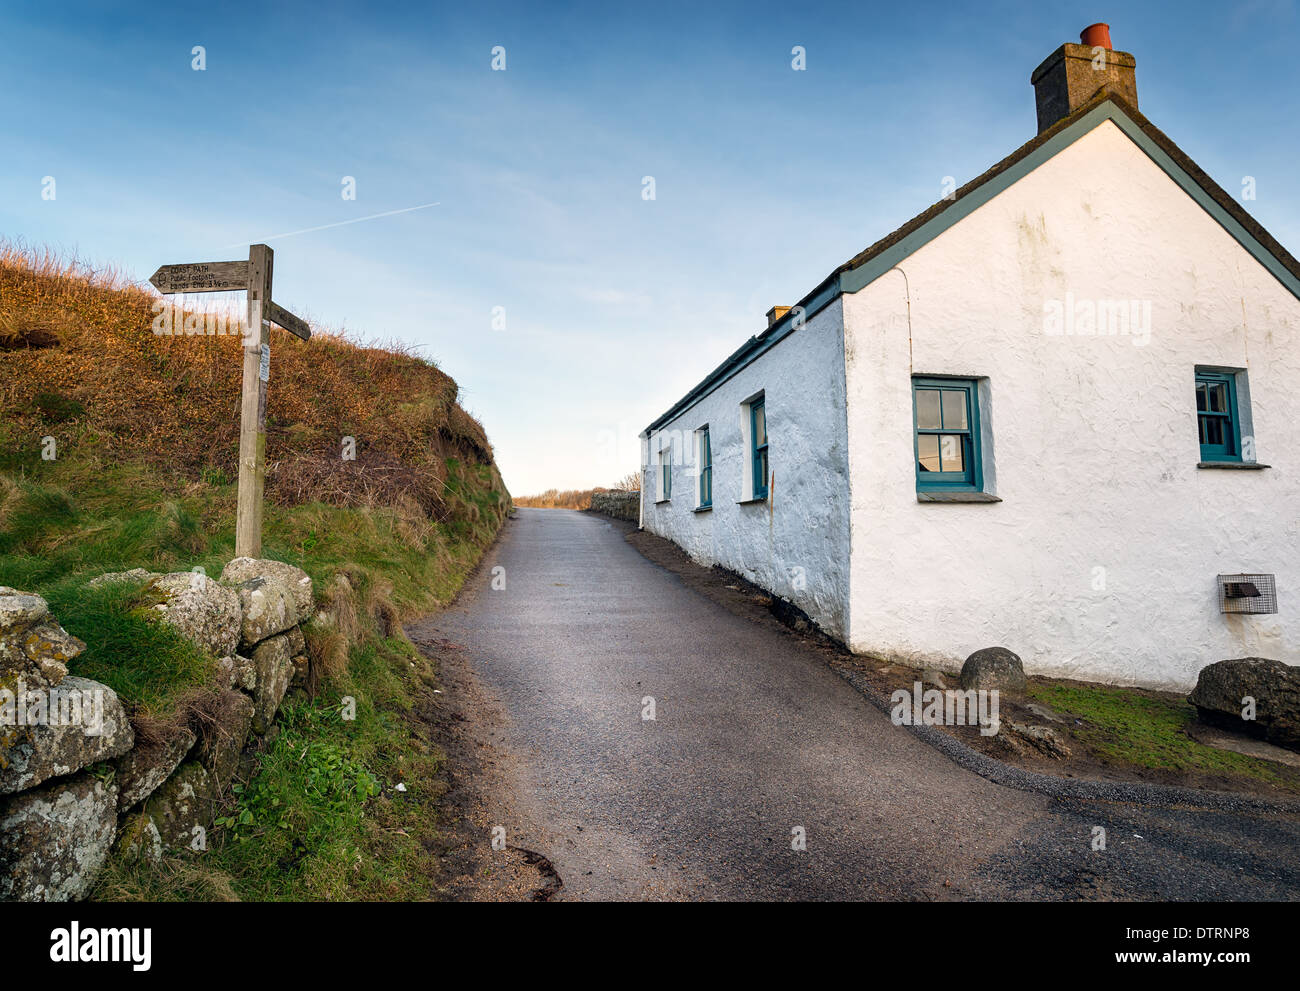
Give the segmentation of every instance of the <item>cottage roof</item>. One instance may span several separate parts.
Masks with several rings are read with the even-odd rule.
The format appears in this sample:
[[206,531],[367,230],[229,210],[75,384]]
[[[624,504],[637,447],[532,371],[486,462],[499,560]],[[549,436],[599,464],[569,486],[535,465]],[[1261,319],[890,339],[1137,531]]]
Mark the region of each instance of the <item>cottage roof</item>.
[[798,314],[806,321],[845,292],[857,292],[989,200],[1108,119],[1115,123],[1287,288],[1300,299],[1300,263],[1231,196],[1146,117],[1112,92],[1104,90],[963,186],[835,269],[788,313],[758,335],[753,336],[645,430],[647,435],[683,412],[760,355],[799,329]]

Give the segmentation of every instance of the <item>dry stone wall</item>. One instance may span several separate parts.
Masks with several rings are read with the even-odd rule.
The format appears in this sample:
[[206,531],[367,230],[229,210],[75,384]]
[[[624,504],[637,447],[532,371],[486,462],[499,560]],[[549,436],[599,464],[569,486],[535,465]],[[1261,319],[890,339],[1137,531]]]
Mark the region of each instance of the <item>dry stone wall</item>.
[[605,515],[635,523],[639,523],[640,505],[640,492],[610,491],[593,493],[590,506],[591,510]]
[[217,682],[205,708],[203,727],[181,725],[137,736],[122,702],[108,686],[68,674],[68,665],[86,646],[59,625],[40,596],[0,585],[0,900],[63,901],[85,898],[114,848],[123,856],[158,861],[166,851],[200,850],[252,736],[267,732],[288,689],[305,678],[308,666],[302,623],[315,616],[312,581],[302,570],[276,561],[240,558],[228,563],[218,581],[198,572],[155,574],[141,570],[101,576],[92,582],[147,581],[140,595],[144,608],[213,655]]

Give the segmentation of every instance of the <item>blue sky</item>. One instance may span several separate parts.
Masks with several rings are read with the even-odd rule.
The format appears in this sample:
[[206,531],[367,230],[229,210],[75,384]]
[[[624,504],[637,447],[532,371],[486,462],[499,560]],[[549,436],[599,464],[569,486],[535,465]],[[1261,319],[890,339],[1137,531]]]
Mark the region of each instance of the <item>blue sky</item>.
[[[160,264],[247,256],[232,245],[436,201],[431,208],[274,240],[276,300],[359,339],[399,339],[432,358],[460,383],[464,405],[483,420],[513,493],[612,483],[637,467],[636,433],[756,331],[770,305],[794,303],[832,269],[939,198],[944,175],[966,182],[1035,134],[1031,70],[1094,20],[1109,21],[1115,47],[1136,55],[1140,108],[1231,193],[1254,175],[1258,198],[1245,206],[1290,250],[1300,253],[1300,59],[1300,13],[1294,0],[1237,3],[760,4],[370,4],[362,3],[44,4],[8,1],[0,11],[0,235],[61,249],[143,280]],[[491,49],[506,48],[506,71],[491,71]],[[807,70],[791,70],[793,46],[805,46]],[[41,199],[42,177],[56,177],[57,199]],[[193,46],[206,48],[206,70],[191,69]],[[356,178],[356,200],[341,198],[343,176]],[[656,199],[642,199],[642,177],[654,176]],[[505,329],[493,329],[493,307],[505,307]]]

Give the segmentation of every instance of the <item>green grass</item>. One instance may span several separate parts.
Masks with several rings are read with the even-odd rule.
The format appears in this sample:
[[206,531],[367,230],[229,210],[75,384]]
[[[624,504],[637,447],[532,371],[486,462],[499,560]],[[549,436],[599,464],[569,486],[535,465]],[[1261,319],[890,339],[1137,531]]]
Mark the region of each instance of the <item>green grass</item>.
[[[441,754],[428,738],[428,726],[415,717],[415,706],[429,704],[436,671],[404,639],[371,640],[355,649],[347,672],[311,699],[299,696],[286,700],[260,756],[258,773],[241,785],[209,834],[210,850],[198,857],[168,857],[159,868],[113,861],[99,882],[96,897],[107,900],[181,901],[189,899],[279,901],[330,900],[423,900],[434,896],[438,883],[438,801],[443,791]],[[343,719],[345,697],[356,699],[356,719]]]
[[1188,736],[1184,729],[1196,718],[1194,708],[1182,699],[1165,699],[1121,688],[1054,684],[1034,684],[1029,687],[1028,696],[1060,712],[1068,713],[1084,720],[1085,725],[1072,727],[1072,733],[1103,761],[1128,767],[1246,778],[1277,785],[1296,784],[1280,765],[1249,756],[1206,746]]
[[[0,489],[0,583],[41,593],[72,578],[89,579],[102,573],[142,567],[155,571],[187,571],[200,567],[215,577],[234,554],[235,486],[217,470],[190,484],[167,480],[134,465],[98,461],[73,464],[38,462],[22,474],[1,474]],[[450,461],[454,482],[448,483],[461,511],[445,524],[431,524],[424,533],[395,510],[346,508],[313,503],[291,507],[266,505],[263,555],[303,567],[319,584],[343,566],[358,566],[392,583],[392,601],[404,615],[428,610],[451,598],[499,524],[501,495],[491,490],[489,467],[465,469]]]
[[[432,710],[437,670],[403,638],[383,638],[374,618],[382,607],[409,619],[450,601],[495,534],[503,510],[488,467],[449,465],[452,520],[440,525],[387,509],[344,508],[319,504],[266,507],[263,556],[298,565],[314,578],[318,594],[337,571],[346,572],[354,589],[360,630],[343,667],[324,678],[314,697],[292,693],[262,745],[255,768],[228,800],[204,854],[168,858],[160,868],[114,860],[101,878],[96,897],[127,900],[242,899],[271,900],[429,898],[437,885],[437,820],[441,759],[422,714]],[[43,595],[59,623],[88,647],[70,666],[71,673],[107,683],[123,698],[134,717],[170,718],[184,699],[211,689],[212,659],[166,627],[151,621],[140,600],[141,582],[88,587],[92,577],[138,567],[158,572],[202,569],[215,578],[232,555],[236,486],[216,470],[196,480],[171,479],[137,465],[87,460],[30,463],[20,472],[0,473],[0,583]],[[355,699],[356,720],[341,718],[345,698]]]
[[[440,753],[426,740],[411,712],[413,698],[429,691],[433,670],[404,640],[383,640],[365,645],[354,654],[346,681],[332,685],[315,700],[292,702],[277,719],[279,733],[262,757],[262,771],[241,793],[219,832],[214,866],[228,875],[240,898],[259,900],[345,899],[374,900],[430,898],[436,883],[436,859],[428,852],[437,840],[437,800],[442,794]],[[341,699],[352,694],[357,700],[356,720],[344,720]]]
[[149,621],[134,607],[142,582],[114,584],[89,589],[79,578],[70,578],[41,589],[59,623],[87,643],[87,650],[72,662],[71,673],[109,685],[123,699],[130,700],[137,711],[163,721],[173,716],[176,700],[210,683],[213,669],[212,660],[203,650],[165,625]]

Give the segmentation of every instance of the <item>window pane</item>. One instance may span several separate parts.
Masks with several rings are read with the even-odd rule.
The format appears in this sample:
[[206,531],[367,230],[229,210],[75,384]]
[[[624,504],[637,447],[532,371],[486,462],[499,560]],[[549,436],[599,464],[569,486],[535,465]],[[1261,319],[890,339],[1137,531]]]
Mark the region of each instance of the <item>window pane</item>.
[[963,446],[963,438],[959,435],[943,435],[940,439],[941,470],[945,472],[964,472]]
[[941,470],[940,447],[940,439],[938,435],[924,434],[918,436],[917,440],[919,469],[923,472],[937,472]]
[[1208,394],[1208,410],[1212,412],[1218,412],[1222,413],[1227,411],[1226,389],[1226,384],[1222,383],[1210,383],[1207,390]]
[[924,389],[919,389],[915,391],[916,403],[916,417],[918,429],[937,429],[942,426],[940,415],[940,394],[938,390]]
[[1201,436],[1200,443],[1210,445],[1225,445],[1225,429],[1226,422],[1223,418],[1211,416],[1199,416]]
[[943,421],[942,426],[946,429],[968,429],[967,414],[966,391],[942,390],[942,411]]
[[758,490],[766,490],[768,479],[768,460],[766,448],[759,452],[755,460],[755,477],[754,481],[755,485]]
[[1196,388],[1196,394],[1197,410],[1204,413],[1207,409],[1207,385],[1203,382],[1198,382]]
[[753,407],[754,431],[756,445],[761,445],[767,443],[767,435],[765,419],[765,409],[763,405],[759,404]]

